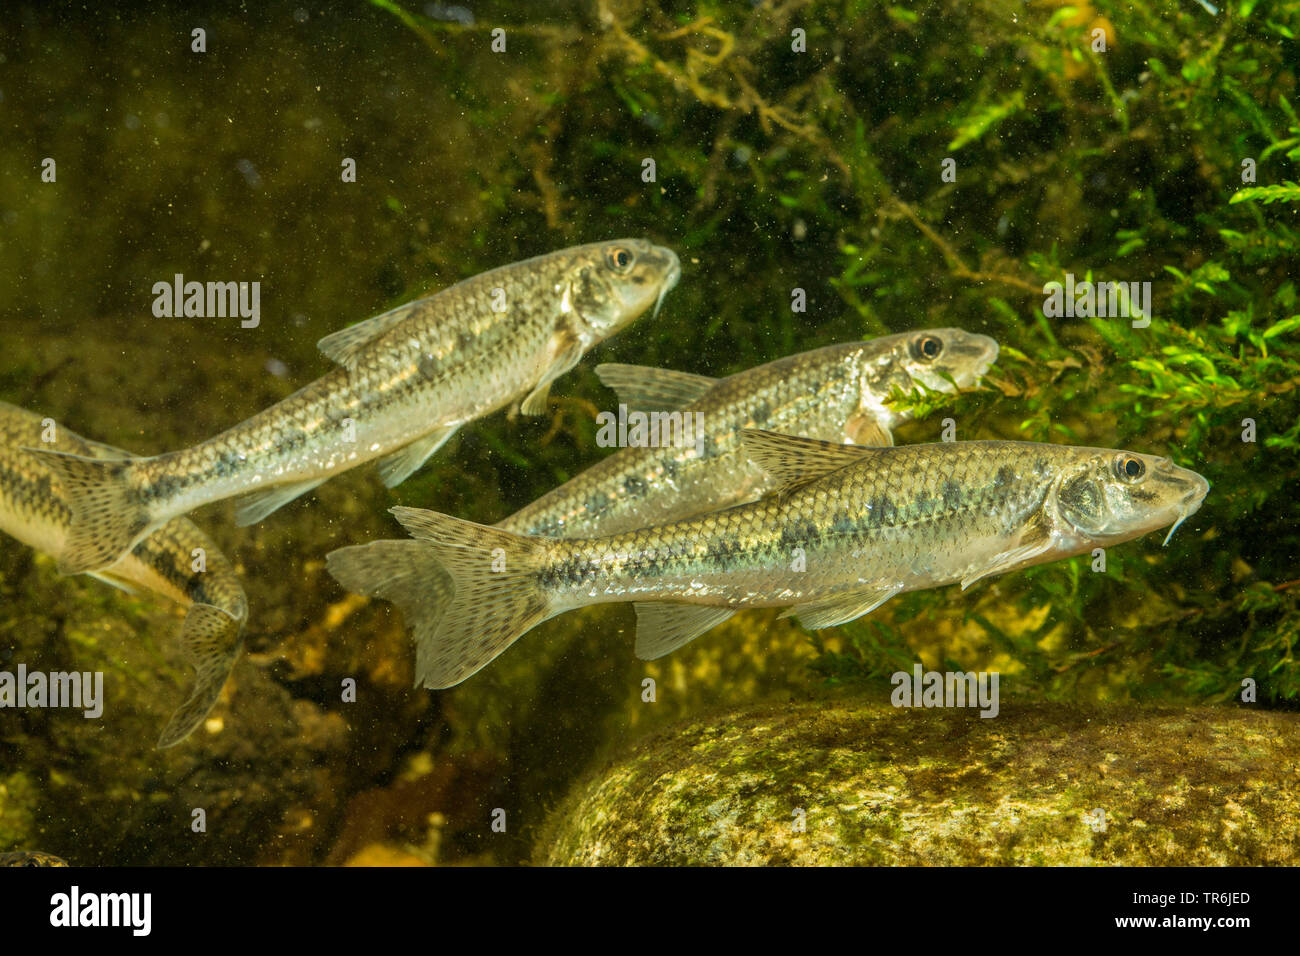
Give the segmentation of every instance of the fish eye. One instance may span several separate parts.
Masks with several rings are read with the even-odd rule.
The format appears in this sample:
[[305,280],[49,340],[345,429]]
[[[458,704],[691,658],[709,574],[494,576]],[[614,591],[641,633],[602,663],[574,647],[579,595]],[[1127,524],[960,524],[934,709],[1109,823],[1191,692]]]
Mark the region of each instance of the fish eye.
[[942,340],[935,335],[919,335],[912,343],[912,351],[914,358],[927,362],[935,360],[942,353],[944,346]]
[[607,251],[606,256],[607,265],[612,269],[616,271],[623,272],[629,269],[635,260],[633,253],[625,247],[617,246]]
[[1122,452],[1114,459],[1114,470],[1116,475],[1120,480],[1130,483],[1136,483],[1144,477],[1146,472],[1146,464],[1140,457]]

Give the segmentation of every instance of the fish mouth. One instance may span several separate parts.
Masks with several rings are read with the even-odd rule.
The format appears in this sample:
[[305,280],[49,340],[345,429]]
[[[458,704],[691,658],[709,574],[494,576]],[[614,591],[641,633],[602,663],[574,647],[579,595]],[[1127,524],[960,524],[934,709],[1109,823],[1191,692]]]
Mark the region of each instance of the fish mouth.
[[1166,546],[1174,533],[1186,519],[1198,511],[1210,487],[1209,482],[1202,476],[1193,472],[1187,472],[1189,488],[1180,503],[1178,516],[1162,543],[1162,547]]

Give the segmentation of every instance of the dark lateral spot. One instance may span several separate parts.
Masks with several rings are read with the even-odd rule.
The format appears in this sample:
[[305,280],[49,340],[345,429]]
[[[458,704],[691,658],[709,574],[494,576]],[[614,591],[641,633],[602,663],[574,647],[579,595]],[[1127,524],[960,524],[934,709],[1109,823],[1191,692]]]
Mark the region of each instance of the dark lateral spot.
[[624,487],[627,492],[632,495],[640,495],[645,493],[647,486],[646,481],[637,475],[632,475],[625,478]]
[[879,495],[871,501],[872,512],[877,516],[877,521],[883,525],[893,524],[897,520],[898,511],[891,499],[884,495]]
[[603,511],[609,506],[609,500],[607,495],[602,492],[598,492],[590,496],[585,503],[586,510],[593,513],[598,513]]
[[1008,465],[1003,465],[997,469],[994,483],[996,488],[1002,489],[1012,483],[1014,475],[1013,470]]
[[770,404],[766,401],[760,401],[755,406],[752,417],[753,422],[758,425],[765,424],[771,416],[771,409]]
[[843,511],[838,511],[833,516],[831,528],[832,532],[839,534],[848,534],[853,532],[854,528],[854,522],[848,513]]
[[802,547],[814,542],[818,536],[818,529],[812,521],[805,519],[790,522],[783,528],[780,539],[781,548],[788,550],[798,547]]
[[215,471],[217,475],[224,477],[234,473],[241,463],[239,453],[233,450],[228,450],[221,453],[215,464]]

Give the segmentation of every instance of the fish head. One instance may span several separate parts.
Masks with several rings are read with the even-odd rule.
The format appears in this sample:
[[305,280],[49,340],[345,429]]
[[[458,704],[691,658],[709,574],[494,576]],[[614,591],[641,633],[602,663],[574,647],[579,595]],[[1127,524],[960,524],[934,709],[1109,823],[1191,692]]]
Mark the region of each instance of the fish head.
[[680,261],[673,251],[641,239],[622,239],[580,247],[574,251],[575,259],[569,272],[566,301],[594,342],[612,335],[653,307],[656,315],[665,295],[676,285],[680,276]]
[[1184,520],[1198,510],[1209,488],[1209,482],[1197,473],[1173,464],[1169,459],[1135,452],[1098,449],[1080,449],[1081,457],[1077,465],[1063,474],[1055,495],[1057,511],[1065,532],[1091,542],[1115,544],[1172,524],[1165,543]]
[[885,405],[888,397],[897,389],[909,394],[924,386],[934,391],[950,393],[976,386],[998,356],[998,343],[988,336],[955,328],[935,328],[881,337],[864,344],[860,352],[863,367],[860,382],[860,414],[873,416],[887,429],[910,417],[910,411]]

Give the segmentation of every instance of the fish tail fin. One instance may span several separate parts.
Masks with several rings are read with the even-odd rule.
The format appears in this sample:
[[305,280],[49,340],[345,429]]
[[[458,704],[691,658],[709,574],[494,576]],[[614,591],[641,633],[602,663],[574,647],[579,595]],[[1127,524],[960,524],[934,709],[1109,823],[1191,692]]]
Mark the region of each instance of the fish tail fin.
[[154,522],[138,490],[129,480],[131,467],[140,459],[93,459],[44,449],[28,448],[56,477],[72,513],[71,523],[64,548],[59,556],[59,569],[64,575],[98,570],[108,567],[126,555],[151,528]]
[[196,603],[190,607],[182,629],[181,642],[185,658],[195,669],[194,683],[189,697],[171,716],[156,745],[159,750],[177,745],[192,733],[212,709],[242,649],[242,623],[224,610],[210,604]]
[[417,650],[416,681],[426,687],[440,690],[462,682],[498,656],[526,632],[551,615],[550,605],[536,574],[545,559],[547,543],[420,509],[397,507],[391,510],[416,540],[384,541],[336,550],[327,557],[329,571],[349,590],[387,599],[399,607],[413,632]]

